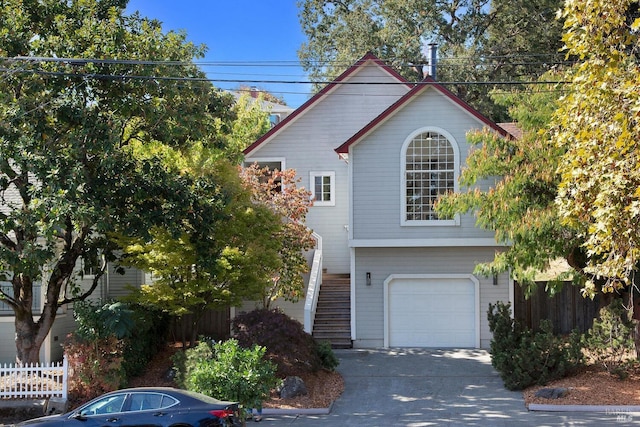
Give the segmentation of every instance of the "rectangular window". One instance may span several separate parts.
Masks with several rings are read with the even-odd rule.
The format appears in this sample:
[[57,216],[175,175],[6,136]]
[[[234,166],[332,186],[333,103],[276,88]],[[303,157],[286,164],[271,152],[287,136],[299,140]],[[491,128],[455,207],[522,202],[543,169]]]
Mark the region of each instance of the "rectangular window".
[[335,206],[335,172],[319,171],[317,172],[310,172],[310,183],[312,194],[312,198],[314,202],[314,206]]
[[80,274],[83,279],[93,279],[97,273],[101,270],[103,261],[101,255],[97,254],[87,254],[81,258],[81,270]]
[[[244,164],[243,162],[244,167],[249,167],[255,164],[261,169],[268,168],[269,171],[283,171],[285,168],[285,158],[258,158],[254,159],[248,158],[250,159],[245,159]],[[273,192],[281,192],[281,187],[280,178],[278,178],[275,183],[275,188],[273,188]],[[263,177],[265,181],[269,178]]]

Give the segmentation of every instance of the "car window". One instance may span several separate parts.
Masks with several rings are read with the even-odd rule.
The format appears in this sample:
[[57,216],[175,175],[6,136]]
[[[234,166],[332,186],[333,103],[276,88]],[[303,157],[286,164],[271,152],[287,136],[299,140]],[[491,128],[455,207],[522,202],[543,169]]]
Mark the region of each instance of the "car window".
[[131,411],[137,411],[155,409],[159,409],[163,408],[163,395],[156,393],[133,393],[131,396],[131,403],[129,409]]
[[85,416],[101,414],[109,414],[118,412],[122,412],[124,401],[125,403],[126,394],[118,394],[114,395],[111,395],[98,400],[88,405],[80,410],[80,414]]

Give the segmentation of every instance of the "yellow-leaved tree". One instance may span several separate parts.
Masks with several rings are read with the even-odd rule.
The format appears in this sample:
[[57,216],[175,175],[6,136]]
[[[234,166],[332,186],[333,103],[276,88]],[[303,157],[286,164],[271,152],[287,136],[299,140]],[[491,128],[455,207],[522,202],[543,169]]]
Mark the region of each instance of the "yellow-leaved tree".
[[561,14],[565,21],[564,40],[568,54],[580,60],[566,73],[567,90],[553,119],[552,139],[565,153],[559,164],[560,181],[557,202],[561,222],[582,234],[588,260],[584,272],[589,276],[585,290],[592,295],[599,290],[610,292],[633,284],[640,254],[640,68],[638,1],[626,0],[567,0]]

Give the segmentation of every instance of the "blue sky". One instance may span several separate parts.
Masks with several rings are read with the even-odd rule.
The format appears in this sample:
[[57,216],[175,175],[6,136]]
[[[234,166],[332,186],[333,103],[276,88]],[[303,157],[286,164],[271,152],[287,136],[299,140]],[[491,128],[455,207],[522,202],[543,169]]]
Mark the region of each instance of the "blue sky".
[[[185,30],[189,40],[197,44],[205,43],[208,47],[208,51],[201,67],[211,79],[268,81],[307,81],[298,61],[297,51],[304,40],[299,24],[296,0],[130,0],[127,12],[140,11],[141,15],[162,21],[164,30]],[[256,86],[284,99],[290,107],[298,107],[308,99],[311,89],[309,85],[297,84],[242,83],[246,86]],[[218,87],[227,89],[238,88],[239,82],[213,82]],[[213,61],[222,65],[209,65]]]

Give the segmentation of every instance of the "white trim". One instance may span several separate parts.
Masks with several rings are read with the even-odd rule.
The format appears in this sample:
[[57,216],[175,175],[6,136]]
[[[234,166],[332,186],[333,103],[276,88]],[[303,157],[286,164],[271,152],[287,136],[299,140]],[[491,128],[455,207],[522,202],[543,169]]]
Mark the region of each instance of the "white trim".
[[394,280],[403,279],[467,279],[474,283],[475,315],[474,314],[475,341],[475,347],[480,349],[480,282],[474,275],[470,274],[391,274],[384,280],[383,287],[383,292],[384,306],[383,310],[384,318],[384,329],[383,346],[388,349],[389,345],[389,286]]
[[249,166],[255,163],[269,163],[280,162],[281,166],[281,171],[286,169],[286,157],[252,157],[250,156],[245,158],[243,161],[243,167]]
[[459,192],[459,185],[458,181],[460,173],[460,149],[457,141],[452,134],[442,128],[431,126],[426,126],[413,131],[405,140],[401,148],[400,157],[400,171],[401,175],[400,184],[400,226],[460,226],[460,216],[456,214],[453,219],[445,220],[417,220],[410,221],[406,219],[407,212],[406,205],[406,151],[408,146],[416,136],[426,132],[430,132],[437,133],[445,137],[451,145],[454,153],[454,191]]
[[353,342],[357,339],[356,326],[356,285],[355,281],[356,273],[356,261],[355,248],[350,248],[350,313],[351,317],[350,321],[351,325],[351,338]]
[[388,248],[395,247],[504,247],[508,245],[496,243],[495,238],[437,238],[429,239],[426,238],[422,239],[349,239],[349,247],[373,247],[371,248],[382,247]]
[[[309,171],[309,187],[312,195],[311,195],[313,202],[313,206],[335,206],[336,202],[336,196],[335,192],[336,188],[335,171]],[[315,194],[315,177],[329,177],[330,181],[330,200],[326,201],[321,200],[317,200]]]

